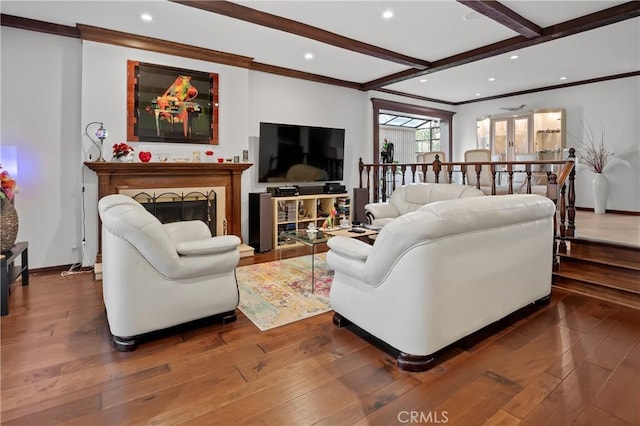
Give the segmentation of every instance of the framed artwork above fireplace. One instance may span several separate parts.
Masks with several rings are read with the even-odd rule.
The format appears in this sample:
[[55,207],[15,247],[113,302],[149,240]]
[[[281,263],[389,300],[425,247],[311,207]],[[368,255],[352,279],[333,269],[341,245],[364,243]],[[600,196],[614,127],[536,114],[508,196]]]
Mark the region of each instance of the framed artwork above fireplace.
[[218,96],[219,91],[218,74],[201,72],[128,60],[127,65],[127,141],[213,144],[218,145],[218,117],[219,113]]

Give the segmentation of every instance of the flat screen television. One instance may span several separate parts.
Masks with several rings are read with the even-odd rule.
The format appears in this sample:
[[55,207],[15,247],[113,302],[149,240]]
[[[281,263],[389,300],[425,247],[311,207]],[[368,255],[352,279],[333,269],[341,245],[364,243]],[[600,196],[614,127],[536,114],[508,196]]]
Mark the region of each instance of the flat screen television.
[[343,179],[345,129],[319,127],[261,122],[260,129],[258,155],[259,182],[281,183],[286,182],[296,183],[303,182],[334,181]]

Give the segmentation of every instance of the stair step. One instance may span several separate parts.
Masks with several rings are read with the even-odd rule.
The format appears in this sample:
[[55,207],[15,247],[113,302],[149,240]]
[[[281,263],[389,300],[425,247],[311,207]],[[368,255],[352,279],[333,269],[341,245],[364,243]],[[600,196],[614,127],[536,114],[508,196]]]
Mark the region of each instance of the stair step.
[[595,241],[583,239],[573,239],[569,241],[568,248],[566,253],[560,253],[560,255],[567,255],[575,258],[579,258],[626,267],[632,269],[640,270],[640,247],[626,245],[614,243]]
[[640,247],[616,243],[578,238],[568,239],[567,250],[561,250],[558,254],[559,263],[553,273],[553,282],[556,287],[635,308],[640,310]]
[[640,271],[633,269],[596,262],[587,261],[570,257],[562,257],[555,274],[593,284],[640,294]]
[[615,303],[636,309],[640,309],[640,294],[622,290],[588,282],[583,280],[561,275],[553,273],[553,282],[554,286],[568,291],[585,295],[599,299]]
[[621,258],[605,258],[601,256],[588,255],[572,251],[571,253],[558,253],[561,262],[566,259],[573,259],[580,260],[594,264],[608,265],[609,266],[634,271],[640,273],[640,262],[631,261]]

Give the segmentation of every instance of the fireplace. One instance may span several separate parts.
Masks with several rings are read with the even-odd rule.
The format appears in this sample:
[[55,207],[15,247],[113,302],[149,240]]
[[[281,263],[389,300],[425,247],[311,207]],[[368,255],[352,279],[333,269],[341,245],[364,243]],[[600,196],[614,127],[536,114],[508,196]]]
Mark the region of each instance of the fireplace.
[[[221,218],[226,219],[226,233],[235,235],[241,238],[241,173],[253,165],[248,163],[211,163],[207,162],[195,163],[154,163],[84,162],[86,166],[98,175],[98,199],[110,194],[119,193],[123,190],[135,189],[139,192],[151,189],[169,189],[174,191],[178,188],[204,188],[208,190],[219,188],[224,188],[224,209],[216,207],[217,223]],[[98,254],[96,262],[101,264],[101,222],[98,223]]]
[[119,193],[132,197],[163,223],[190,220],[200,220],[207,224],[213,236],[227,235],[227,222],[225,214],[225,187],[210,188],[200,187],[188,187],[186,188],[165,188],[131,189],[119,188]]

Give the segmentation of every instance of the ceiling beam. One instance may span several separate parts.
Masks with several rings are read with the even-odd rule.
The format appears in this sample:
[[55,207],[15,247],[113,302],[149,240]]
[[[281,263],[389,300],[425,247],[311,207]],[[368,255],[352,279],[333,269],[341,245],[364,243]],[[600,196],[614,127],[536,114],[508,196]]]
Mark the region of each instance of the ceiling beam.
[[491,19],[507,27],[528,39],[539,37],[542,33],[542,28],[495,0],[457,0],[458,2]]
[[631,1],[607,9],[544,28],[540,37],[529,39],[519,36],[498,42],[432,62],[430,68],[425,70],[411,69],[389,75],[363,84],[363,90],[374,90],[392,84],[435,72],[503,54],[542,43],[573,35],[640,16],[640,1]]
[[195,0],[169,0],[175,3],[226,16],[314,40],[337,47],[421,70],[430,67],[430,62],[412,57],[336,34],[322,29],[244,6],[227,1]]

